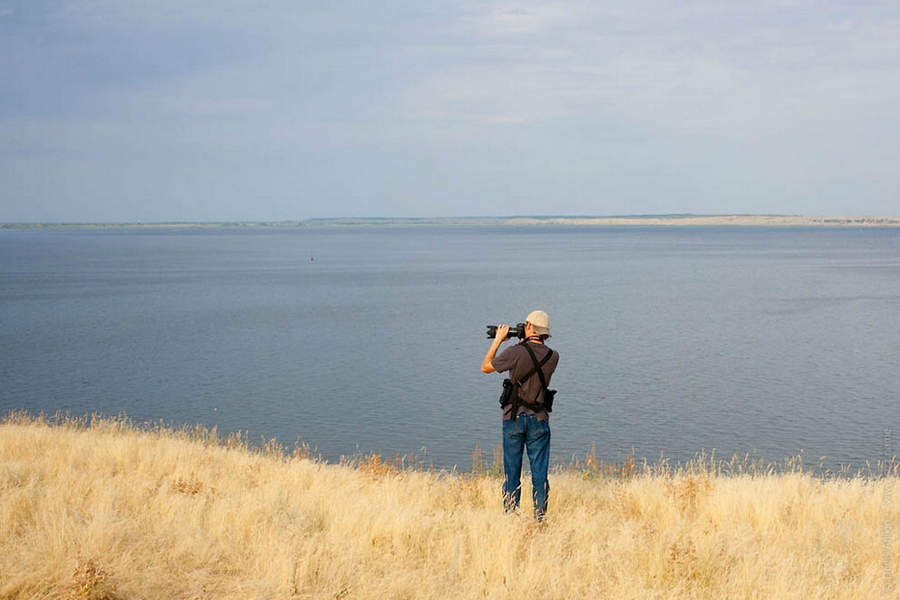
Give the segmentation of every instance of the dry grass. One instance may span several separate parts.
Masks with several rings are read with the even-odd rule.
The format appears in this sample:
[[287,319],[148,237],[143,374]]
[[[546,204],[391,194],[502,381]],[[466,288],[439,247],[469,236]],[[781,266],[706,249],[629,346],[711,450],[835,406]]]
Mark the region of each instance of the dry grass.
[[537,526],[526,514],[503,516],[498,480],[478,450],[474,475],[446,474],[370,456],[342,465],[326,464],[301,447],[285,455],[274,442],[254,451],[241,437],[219,438],[215,432],[136,428],[121,420],[70,421],[60,424],[14,414],[0,424],[0,598],[115,600],[137,598],[766,598],[897,598],[893,579],[900,557],[900,490],[894,477],[815,478],[797,469],[780,474],[702,460],[682,467],[636,465],[630,460],[605,465],[590,455],[551,477],[551,504],[547,522]]

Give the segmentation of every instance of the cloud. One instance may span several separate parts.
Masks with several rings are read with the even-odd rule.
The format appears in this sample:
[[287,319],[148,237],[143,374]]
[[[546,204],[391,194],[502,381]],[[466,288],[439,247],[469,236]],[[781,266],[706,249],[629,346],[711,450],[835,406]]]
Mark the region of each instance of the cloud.
[[449,26],[466,35],[489,36],[525,36],[547,31],[560,22],[570,18],[575,4],[563,2],[529,2],[515,4],[481,3],[473,4],[462,12],[462,17]]
[[537,31],[542,24],[540,16],[534,13],[524,9],[512,9],[508,10],[499,9],[491,11],[481,19],[481,24],[484,30],[495,33],[510,33],[514,34],[521,33],[532,33]]
[[[649,0],[623,5],[583,2],[392,3],[388,6],[313,5],[273,0],[247,7],[241,3],[89,0],[0,3],[12,12],[0,18],[0,55],[7,57],[0,82],[0,177],[32,196],[71,198],[75,192],[115,198],[123,192],[103,176],[107,169],[130,173],[129,195],[146,200],[159,186],[154,176],[169,171],[182,174],[166,187],[180,209],[211,188],[234,204],[263,180],[267,197],[327,197],[326,208],[354,213],[354,197],[376,203],[411,196],[435,203],[431,214],[456,214],[454,198],[468,196],[481,211],[493,196],[514,195],[540,213],[541,198],[559,192],[568,199],[557,210],[573,212],[612,212],[623,204],[591,205],[591,197],[626,198],[660,212],[660,198],[670,198],[672,212],[703,211],[716,193],[746,207],[796,206],[799,198],[837,198],[855,184],[872,191],[872,203],[897,196],[900,126],[895,107],[900,101],[900,5],[829,2],[673,3]],[[40,173],[68,172],[55,189]],[[762,187],[768,200],[752,200]]]
[[[548,18],[529,9],[487,9],[473,21],[469,61],[433,70],[418,81],[411,81],[400,100],[403,111],[429,119],[448,119],[478,123],[492,120],[493,115],[515,114],[520,124],[570,119],[596,122],[598,115],[661,128],[664,132],[715,130],[753,136],[767,120],[780,121],[802,106],[808,114],[833,115],[836,107],[823,94],[869,104],[874,86],[881,88],[877,96],[895,96],[900,78],[900,41],[895,20],[849,24],[843,12],[811,19],[793,12],[804,5],[786,3],[749,9],[705,5],[702,10],[663,10],[663,5],[646,3],[627,13],[581,6],[568,12],[555,5]],[[527,32],[533,34],[526,43],[507,34]]]

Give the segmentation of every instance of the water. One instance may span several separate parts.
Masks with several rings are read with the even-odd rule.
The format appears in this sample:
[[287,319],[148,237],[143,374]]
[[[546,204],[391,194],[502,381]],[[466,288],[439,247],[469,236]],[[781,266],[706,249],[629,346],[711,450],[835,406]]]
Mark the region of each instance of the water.
[[358,228],[137,229],[0,231],[0,410],[124,413],[136,421],[199,424],[314,445],[328,460],[363,452],[413,454],[440,467],[470,468],[473,447],[489,449],[499,443],[499,375],[480,373],[486,323],[517,322],[534,307],[548,310],[561,362],[551,386],[559,390],[552,419],[552,460],[565,461],[595,445],[600,458],[613,459],[633,450],[637,457],[685,459],[704,449],[725,457],[738,452],[773,461],[802,452],[807,462],[833,468],[882,458],[882,431],[897,428],[900,340],[900,229],[362,227]]

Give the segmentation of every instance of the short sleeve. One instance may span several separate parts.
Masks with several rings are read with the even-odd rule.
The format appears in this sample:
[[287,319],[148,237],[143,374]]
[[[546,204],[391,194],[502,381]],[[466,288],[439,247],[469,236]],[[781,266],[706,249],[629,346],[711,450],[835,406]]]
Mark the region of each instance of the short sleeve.
[[497,356],[491,361],[491,364],[496,371],[501,373],[507,371],[513,367],[516,361],[516,346],[511,346],[506,349]]

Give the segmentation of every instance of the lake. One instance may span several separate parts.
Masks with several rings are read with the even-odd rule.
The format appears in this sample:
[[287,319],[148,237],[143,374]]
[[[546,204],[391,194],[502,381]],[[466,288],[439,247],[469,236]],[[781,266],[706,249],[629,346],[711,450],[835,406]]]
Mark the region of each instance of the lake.
[[203,229],[151,228],[0,230],[0,411],[126,414],[134,420],[203,425],[314,446],[329,460],[360,453],[409,454],[442,468],[469,469],[476,444],[489,451],[500,441],[500,374],[483,375],[478,368],[489,345],[484,325],[521,322],[530,310],[542,307],[552,318],[552,346],[562,356],[551,386],[558,390],[552,420],[552,461],[561,463],[596,446],[597,456],[611,461],[633,450],[637,458],[687,460],[703,449],[725,458],[737,453],[775,461],[802,452],[805,462],[833,469],[882,459],[884,431],[897,429],[900,380],[900,228],[370,226],[366,227],[247,227]]

